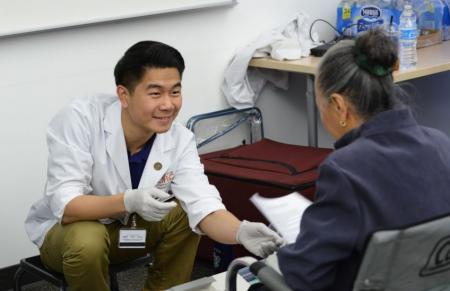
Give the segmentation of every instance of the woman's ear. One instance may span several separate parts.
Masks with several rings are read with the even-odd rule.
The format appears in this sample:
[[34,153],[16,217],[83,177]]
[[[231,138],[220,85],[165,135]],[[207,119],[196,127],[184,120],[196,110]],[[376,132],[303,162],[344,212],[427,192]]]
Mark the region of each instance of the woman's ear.
[[122,108],[126,108],[128,107],[128,103],[129,93],[127,88],[121,85],[118,85],[116,88],[116,92],[121,103]]
[[330,105],[333,110],[337,116],[340,122],[347,122],[349,111],[349,104],[346,98],[342,95],[337,93],[333,93],[330,97]]

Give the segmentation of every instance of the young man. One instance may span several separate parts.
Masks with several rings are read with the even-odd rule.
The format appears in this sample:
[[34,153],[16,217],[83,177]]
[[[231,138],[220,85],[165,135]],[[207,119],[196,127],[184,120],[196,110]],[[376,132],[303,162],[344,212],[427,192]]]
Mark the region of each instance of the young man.
[[[49,125],[47,136],[49,151],[47,184],[44,197],[33,205],[26,221],[26,230],[31,240],[39,247],[42,261],[49,268],[64,273],[71,290],[108,290],[108,265],[115,262],[126,261],[150,251],[154,254],[155,262],[149,270],[145,290],[162,290],[189,280],[199,239],[198,234],[205,234],[217,241],[230,244],[240,243],[255,255],[266,256],[276,250],[283,241],[280,237],[261,223],[242,222],[226,210],[215,187],[209,184],[199,159],[193,134],[182,125],[173,122],[182,106],[181,79],[184,68],[184,60],[177,50],[167,45],[152,41],[143,41],[132,46],[118,62],[114,70],[117,96],[97,96],[76,100],[57,114]],[[164,202],[172,191],[177,200]],[[140,246],[146,248],[128,248],[131,246]]]

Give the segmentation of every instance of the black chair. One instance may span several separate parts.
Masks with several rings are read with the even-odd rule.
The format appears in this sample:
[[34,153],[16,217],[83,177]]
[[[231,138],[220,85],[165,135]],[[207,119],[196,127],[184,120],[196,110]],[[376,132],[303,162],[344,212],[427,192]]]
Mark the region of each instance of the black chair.
[[450,214],[424,222],[422,222],[401,229],[381,230],[373,233],[368,241],[363,259],[356,279],[354,284],[353,291],[375,290],[387,290],[404,291],[417,290],[450,291]]
[[[19,267],[14,276],[15,286],[14,291],[21,291],[21,279],[24,274],[27,273],[31,274],[56,286],[62,291],[67,290],[67,284],[62,273],[52,271],[45,267],[41,261],[39,255],[32,257],[21,259]],[[109,268],[110,284],[110,289],[113,291],[119,291],[119,286],[117,280],[117,273],[134,267],[146,265],[151,265],[153,261],[153,258],[151,254],[147,254],[147,255],[127,262],[115,264],[110,264]]]

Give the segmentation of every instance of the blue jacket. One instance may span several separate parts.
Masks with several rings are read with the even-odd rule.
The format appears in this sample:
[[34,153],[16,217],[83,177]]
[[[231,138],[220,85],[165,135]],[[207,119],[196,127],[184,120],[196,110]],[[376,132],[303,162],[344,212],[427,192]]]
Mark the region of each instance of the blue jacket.
[[335,143],[336,150],[320,165],[315,201],[305,212],[301,222],[301,231],[295,242],[280,249],[278,253],[279,266],[289,285],[296,290],[320,290],[347,291],[352,289],[363,254],[366,241],[372,232],[382,229],[396,228],[429,219],[450,212],[450,139],[444,134],[436,130],[418,125],[409,109],[404,108],[382,112],[371,118],[360,127],[348,133]]

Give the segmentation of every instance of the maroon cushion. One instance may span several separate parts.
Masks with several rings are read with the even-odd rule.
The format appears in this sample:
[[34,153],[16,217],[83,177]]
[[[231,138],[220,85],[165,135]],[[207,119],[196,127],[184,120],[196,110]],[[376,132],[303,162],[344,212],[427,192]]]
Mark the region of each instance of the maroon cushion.
[[269,184],[279,185],[281,187],[295,189],[300,185],[305,184],[312,183],[316,180],[318,175],[317,170],[318,166],[332,150],[328,149],[294,145],[281,143],[268,139],[264,139],[256,143],[250,145],[246,145],[202,155],[201,159],[205,167],[205,171],[208,175],[212,174],[254,181],[260,181]]

